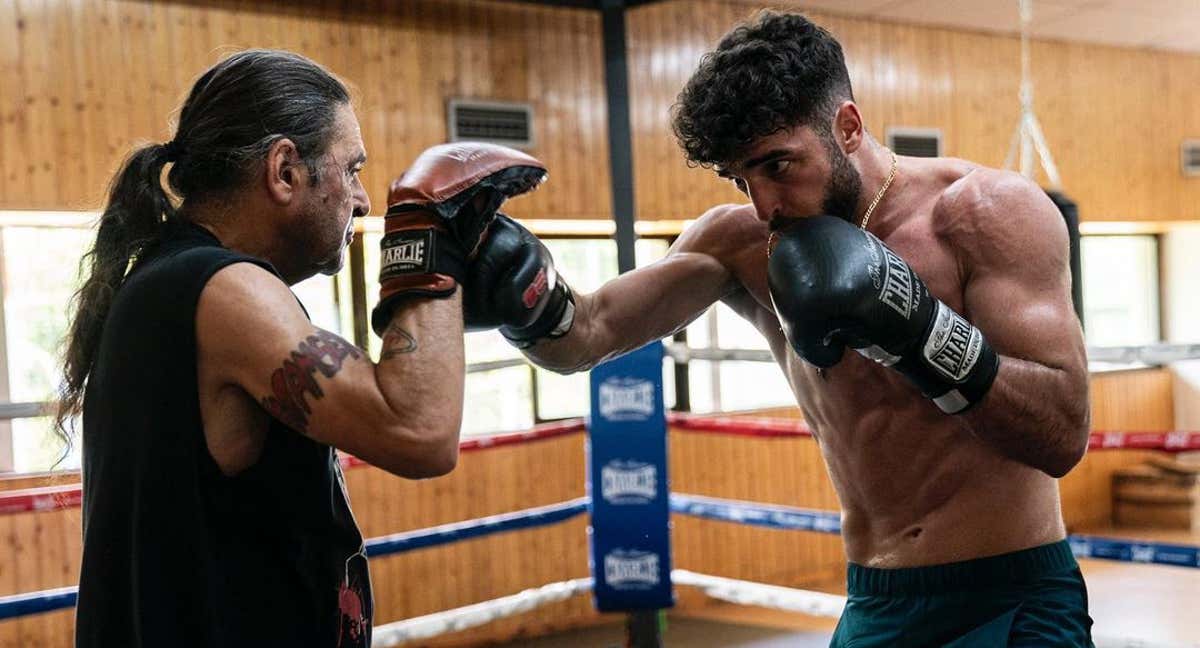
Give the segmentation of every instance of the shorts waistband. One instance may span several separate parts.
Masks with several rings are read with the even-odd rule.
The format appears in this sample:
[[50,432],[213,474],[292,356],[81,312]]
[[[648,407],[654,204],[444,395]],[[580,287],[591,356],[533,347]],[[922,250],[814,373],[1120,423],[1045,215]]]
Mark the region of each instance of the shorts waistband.
[[1044,575],[1058,573],[1079,567],[1068,543],[1064,540],[1015,552],[965,561],[925,567],[890,569],[871,568],[852,563],[848,565],[848,591],[850,595],[928,595],[955,591],[984,589],[1032,580]]

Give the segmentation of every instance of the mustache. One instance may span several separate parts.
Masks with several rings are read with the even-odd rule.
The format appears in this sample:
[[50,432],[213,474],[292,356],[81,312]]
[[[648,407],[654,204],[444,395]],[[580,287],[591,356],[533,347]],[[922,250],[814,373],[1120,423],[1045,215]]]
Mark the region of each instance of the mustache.
[[768,225],[770,232],[777,232],[787,228],[798,220],[798,217],[786,216],[777,216],[770,220]]

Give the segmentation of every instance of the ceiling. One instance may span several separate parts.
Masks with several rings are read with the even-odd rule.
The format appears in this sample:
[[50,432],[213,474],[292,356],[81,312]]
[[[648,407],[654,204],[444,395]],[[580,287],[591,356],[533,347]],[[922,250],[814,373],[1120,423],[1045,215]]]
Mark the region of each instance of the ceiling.
[[[1081,41],[1127,47],[1140,47],[1200,53],[1200,0],[1033,0],[1032,35],[1036,38]],[[1020,29],[1017,0],[796,0],[796,5],[840,14],[973,30],[1017,34]]]

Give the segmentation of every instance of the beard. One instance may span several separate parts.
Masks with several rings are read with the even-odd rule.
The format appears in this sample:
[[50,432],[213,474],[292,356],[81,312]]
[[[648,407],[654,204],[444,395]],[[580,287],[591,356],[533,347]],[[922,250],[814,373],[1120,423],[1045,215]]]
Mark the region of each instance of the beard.
[[313,196],[306,205],[299,220],[299,226],[292,229],[292,253],[300,266],[305,267],[305,276],[311,276],[315,274],[336,275],[344,266],[347,244],[347,228],[353,226],[337,227],[341,206],[332,209],[322,201],[319,196]]
[[862,189],[861,176],[835,142],[830,139],[823,138],[830,159],[831,173],[825,192],[822,205],[823,213],[840,218],[856,226],[856,216],[857,207]]

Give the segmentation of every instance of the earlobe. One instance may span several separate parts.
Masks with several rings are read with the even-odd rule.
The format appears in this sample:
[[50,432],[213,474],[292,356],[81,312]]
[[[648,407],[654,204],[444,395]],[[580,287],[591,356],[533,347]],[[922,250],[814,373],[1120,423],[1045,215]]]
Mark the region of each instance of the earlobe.
[[856,105],[851,101],[844,101],[835,115],[835,131],[845,149],[846,154],[854,153],[862,144],[864,130],[862,117]]
[[272,200],[280,204],[288,204],[291,200],[294,189],[298,180],[295,163],[298,157],[294,143],[289,139],[283,138],[274,143],[268,151],[265,162],[265,181],[268,194]]

